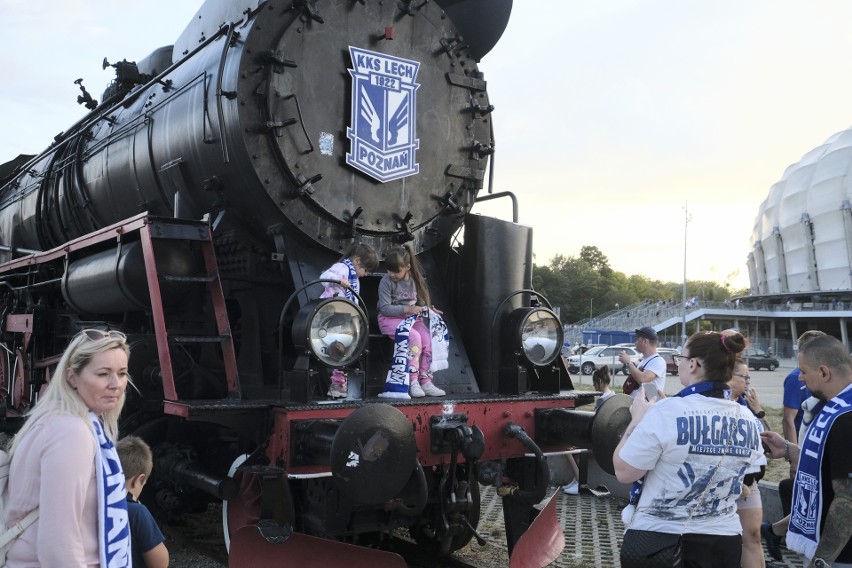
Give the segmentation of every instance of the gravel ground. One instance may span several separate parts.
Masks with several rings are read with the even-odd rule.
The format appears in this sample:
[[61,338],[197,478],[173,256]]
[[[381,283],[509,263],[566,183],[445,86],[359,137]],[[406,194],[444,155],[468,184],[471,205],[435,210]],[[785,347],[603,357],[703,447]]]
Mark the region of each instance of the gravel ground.
[[[170,554],[170,568],[227,568],[227,557],[222,533],[221,514],[221,505],[211,505],[206,513],[202,515],[189,515],[174,522],[172,526],[163,526],[163,531],[167,538],[166,545]],[[207,552],[206,555],[201,549]]]
[[173,568],[226,568],[227,564],[216,561],[200,553],[196,550],[187,547],[177,543],[173,540],[167,539],[166,544],[170,554],[170,561],[169,566]]

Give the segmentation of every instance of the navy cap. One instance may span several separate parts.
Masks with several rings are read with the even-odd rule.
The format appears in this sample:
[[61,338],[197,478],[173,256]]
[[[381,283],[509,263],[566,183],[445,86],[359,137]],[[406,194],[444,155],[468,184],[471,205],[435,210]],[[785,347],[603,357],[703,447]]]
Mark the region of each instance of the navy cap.
[[635,330],[636,335],[639,336],[645,337],[649,339],[654,341],[658,340],[658,336],[656,331],[651,327],[644,327]]

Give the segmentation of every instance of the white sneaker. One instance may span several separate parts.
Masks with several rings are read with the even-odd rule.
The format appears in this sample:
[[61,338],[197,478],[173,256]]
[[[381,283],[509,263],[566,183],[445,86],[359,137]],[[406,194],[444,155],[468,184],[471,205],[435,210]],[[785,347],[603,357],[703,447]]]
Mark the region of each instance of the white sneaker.
[[430,381],[430,382],[420,384],[422,391],[426,396],[435,397],[445,396],[446,392],[434,385],[434,383]]
[[563,493],[569,495],[579,495],[579,484],[576,479],[571,482],[563,487]]
[[348,395],[348,389],[346,383],[331,383],[327,395],[332,398],[346,398]]
[[412,383],[409,389],[409,393],[412,398],[420,398],[426,396],[426,394],[419,383]]

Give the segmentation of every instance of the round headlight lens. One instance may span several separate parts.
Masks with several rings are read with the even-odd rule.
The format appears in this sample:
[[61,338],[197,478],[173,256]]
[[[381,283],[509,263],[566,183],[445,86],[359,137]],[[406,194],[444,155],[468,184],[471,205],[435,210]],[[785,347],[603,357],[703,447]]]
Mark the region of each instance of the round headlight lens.
[[560,322],[552,311],[541,308],[532,308],[522,320],[520,328],[520,340],[524,356],[534,365],[546,365],[553,361],[560,353],[563,339],[563,334]]
[[301,310],[297,319],[302,320],[300,325],[294,325],[294,342],[306,346],[320,362],[331,367],[342,367],[353,363],[361,354],[366,345],[368,336],[368,323],[362,310],[354,304],[346,300],[331,298],[308,304]]

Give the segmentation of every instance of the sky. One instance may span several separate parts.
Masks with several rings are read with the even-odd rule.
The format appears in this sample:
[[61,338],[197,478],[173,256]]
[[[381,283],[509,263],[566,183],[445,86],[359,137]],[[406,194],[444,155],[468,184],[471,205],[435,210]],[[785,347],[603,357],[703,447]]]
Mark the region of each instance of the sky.
[[[664,281],[709,280],[739,288],[749,286],[746,265],[757,210],[786,168],[835,133],[852,127],[852,4],[846,0],[793,1],[789,0],[603,0],[515,0],[509,24],[500,42],[481,62],[494,112],[495,134],[494,191],[512,191],[519,199],[519,223],[533,227],[535,264],[546,265],[556,255],[577,256],[582,246],[596,246],[607,256],[613,269]],[[111,69],[101,70],[102,60],[139,60],[157,47],[173,43],[200,6],[202,0],[71,0],[46,4],[24,0],[0,0],[4,34],[0,35],[0,162],[44,149],[54,137],[84,115],[74,80],[81,77],[94,96],[112,79]],[[473,211],[511,219],[511,201],[497,200],[478,205]]]

